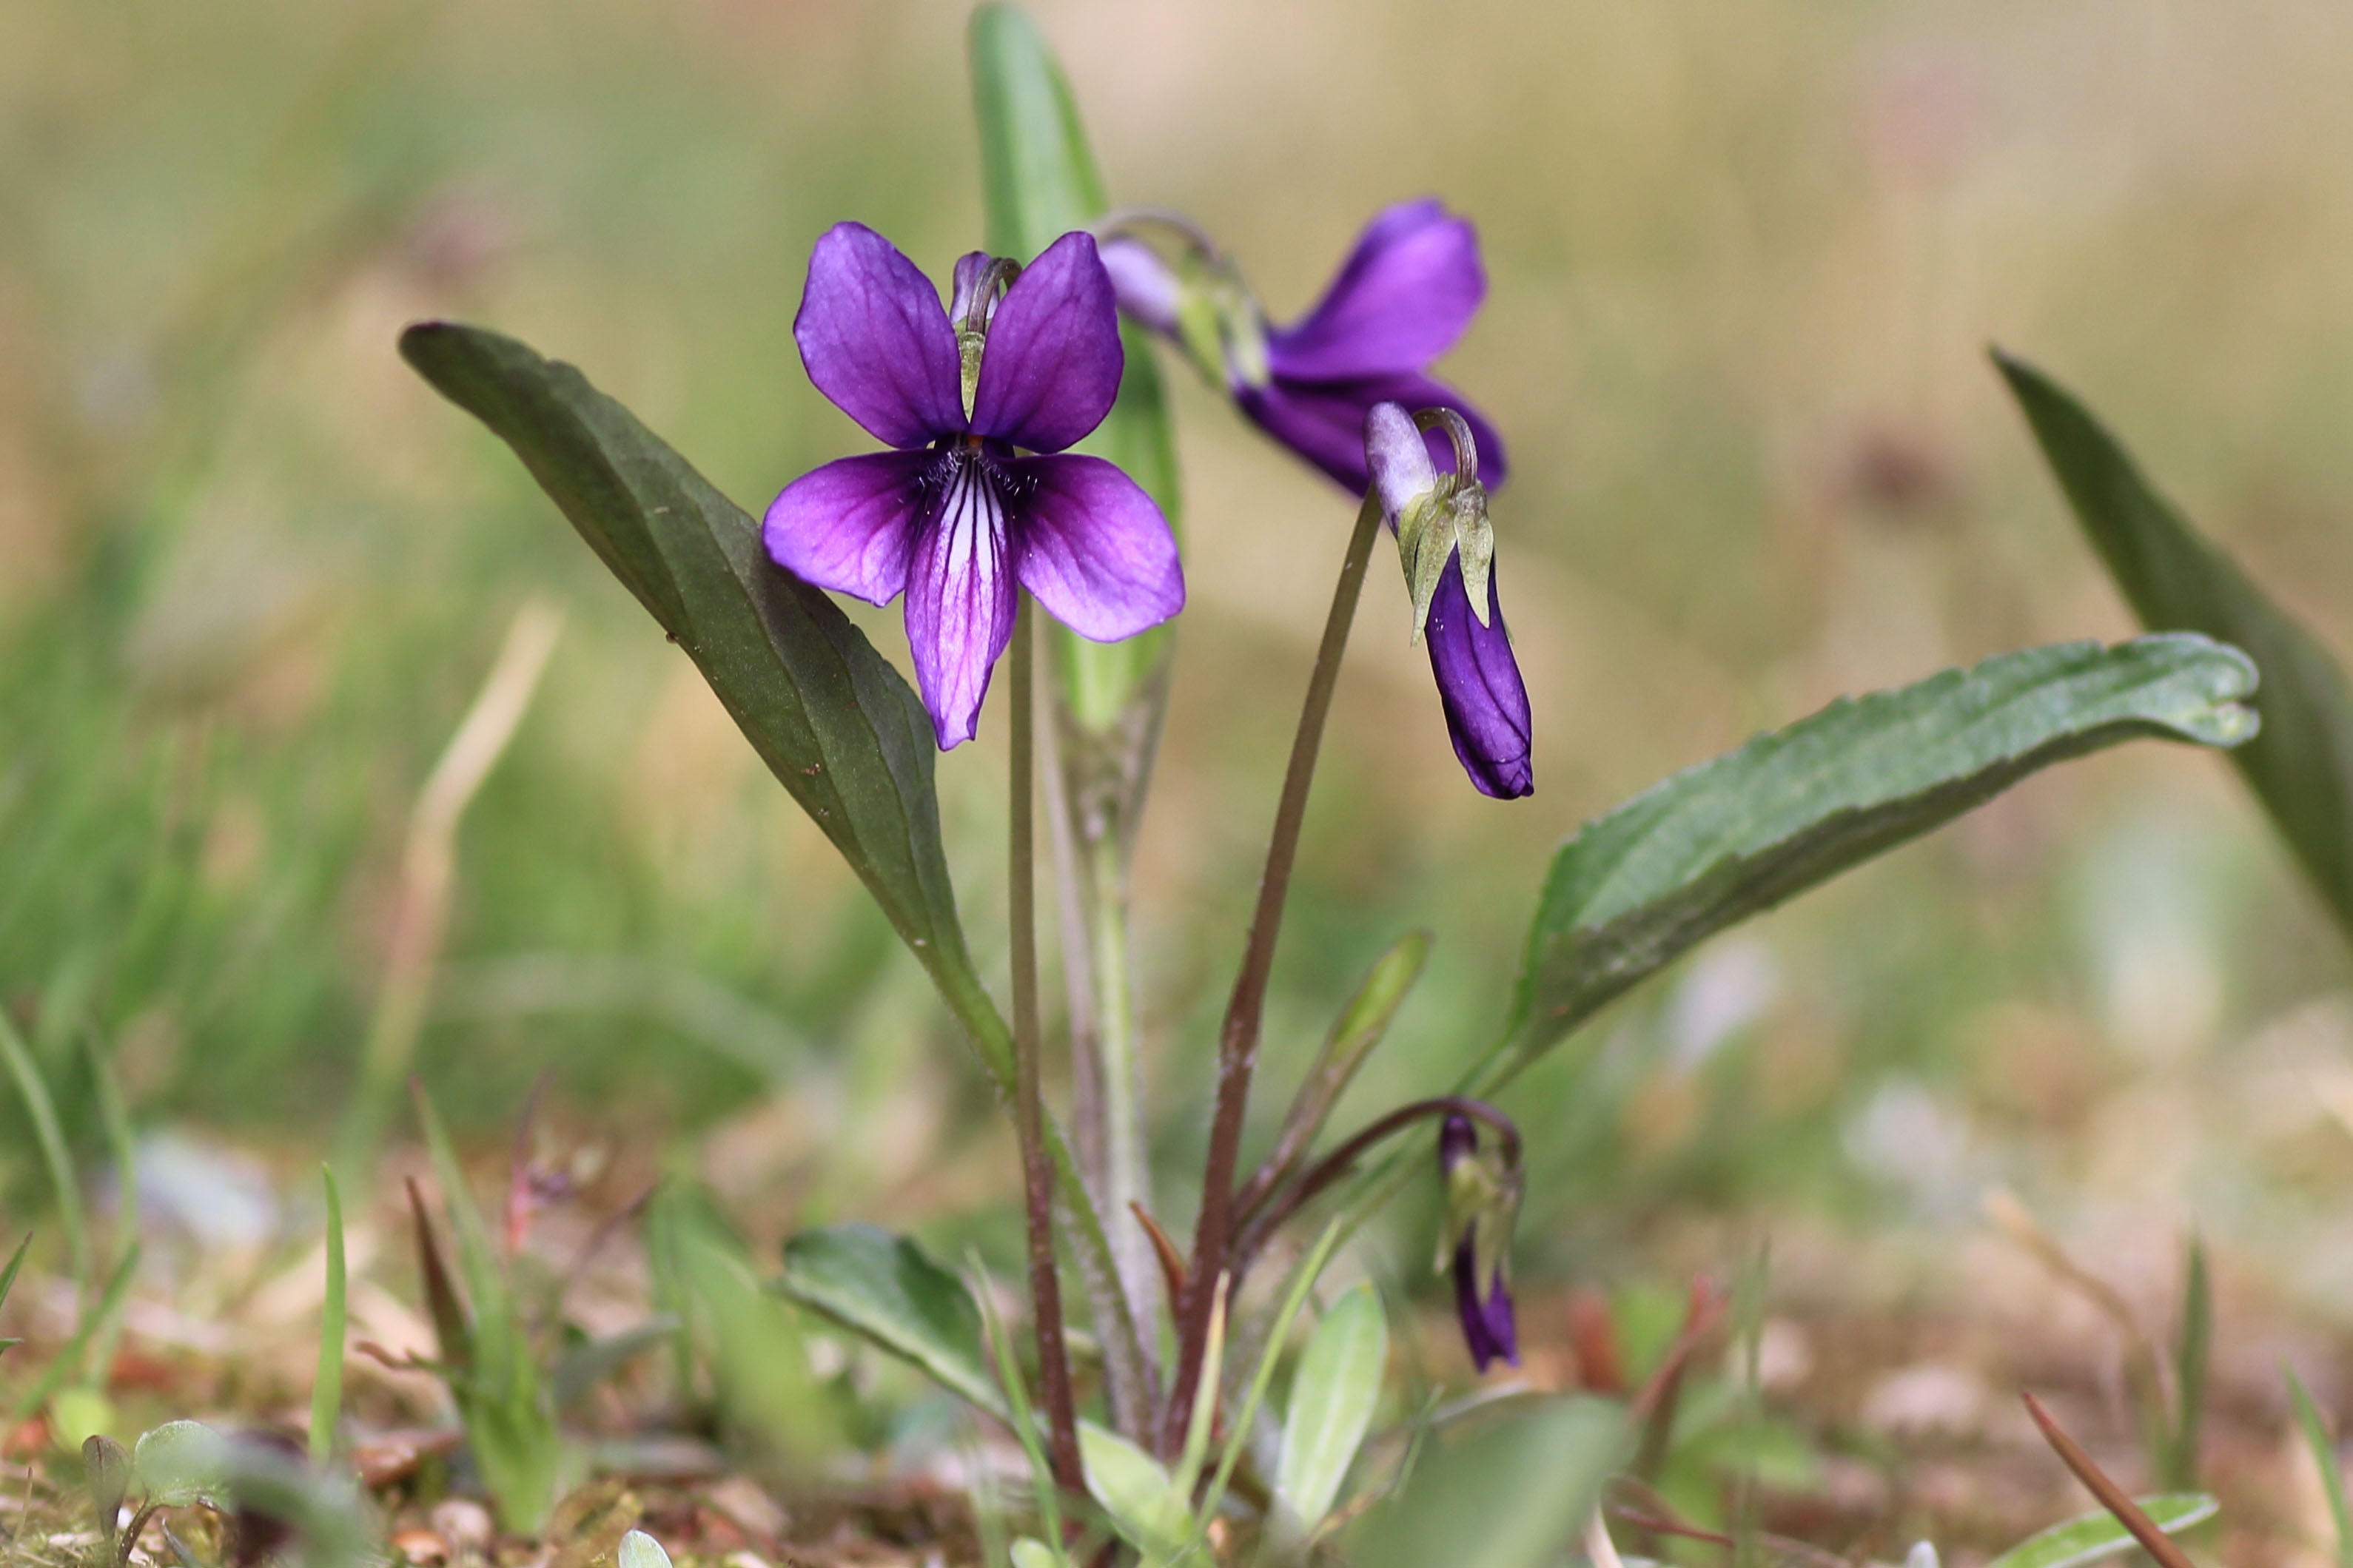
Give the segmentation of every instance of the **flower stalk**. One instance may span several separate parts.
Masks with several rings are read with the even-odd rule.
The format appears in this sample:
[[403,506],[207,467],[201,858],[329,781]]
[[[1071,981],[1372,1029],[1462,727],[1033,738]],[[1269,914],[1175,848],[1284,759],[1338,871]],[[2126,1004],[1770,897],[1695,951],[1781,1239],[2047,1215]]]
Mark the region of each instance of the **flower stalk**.
[[1243,959],[1221,1027],[1216,1099],[1193,1252],[1179,1308],[1177,1363],[1160,1436],[1163,1448],[1171,1453],[1182,1437],[1198,1386],[1213,1308],[1210,1284],[1226,1272],[1232,1237],[1234,1182],[1272,961],[1320,746],[1365,575],[1384,517],[1379,497],[1367,493],[1346,547],[1292,748]]

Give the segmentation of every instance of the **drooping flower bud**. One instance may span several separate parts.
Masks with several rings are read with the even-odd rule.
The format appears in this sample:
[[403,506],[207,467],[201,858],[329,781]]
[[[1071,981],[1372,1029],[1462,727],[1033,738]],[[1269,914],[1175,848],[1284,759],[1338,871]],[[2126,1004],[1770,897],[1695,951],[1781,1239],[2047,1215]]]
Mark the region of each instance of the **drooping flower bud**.
[[1459,1322],[1476,1369],[1483,1373],[1497,1359],[1518,1366],[1515,1319],[1509,1279],[1510,1241],[1523,1189],[1522,1173],[1504,1150],[1482,1151],[1477,1126],[1467,1117],[1454,1113],[1442,1120],[1439,1142],[1439,1163],[1446,1191],[1436,1271],[1451,1273]]
[[[1396,402],[1375,405],[1364,429],[1366,465],[1388,524],[1396,533],[1413,611],[1413,638],[1427,642],[1455,752],[1475,786],[1491,796],[1511,799],[1532,793],[1532,712],[1501,614],[1493,564],[1493,538],[1472,428],[1453,410],[1438,407],[1413,416]],[[1441,475],[1430,457],[1424,431],[1442,430],[1454,454],[1454,470]]]

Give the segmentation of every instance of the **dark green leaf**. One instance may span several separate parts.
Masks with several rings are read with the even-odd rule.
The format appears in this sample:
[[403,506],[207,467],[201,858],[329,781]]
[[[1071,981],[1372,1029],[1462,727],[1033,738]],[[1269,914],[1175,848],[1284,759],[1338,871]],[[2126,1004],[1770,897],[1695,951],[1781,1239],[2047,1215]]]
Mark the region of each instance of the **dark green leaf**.
[[[1997,1557],[1987,1568],[2076,1568],[2131,1550],[2136,1543],[2130,1532],[2106,1510],[2081,1516],[2034,1535]],[[2198,1493],[2174,1493],[2136,1500],[2159,1529],[2170,1536],[2213,1517],[2219,1508],[2213,1497]]]
[[2106,647],[2086,642],[2021,650],[1890,691],[1839,700],[1809,718],[1671,778],[1585,826],[1556,856],[1530,938],[1511,1043],[1521,1061],[1556,1041],[1599,1007],[1709,935],[1957,817],[2044,766],[2130,739],[2150,736],[2231,747],[2254,733],[2256,719],[2241,702],[2255,689],[2255,668],[2240,652],[2196,636],[2174,633]]
[[966,955],[941,844],[933,778],[935,752],[930,723],[913,690],[824,593],[771,564],[754,522],[618,404],[596,391],[578,371],[494,332],[434,321],[408,328],[401,353],[433,385],[505,439],[584,538],[695,662],[763,760],[846,858],[981,1044],[1010,1070],[1009,1046]]
[[[994,253],[1027,261],[1068,231],[1088,227],[1106,215],[1109,205],[1069,85],[1035,23],[1015,6],[987,4],[975,13],[969,35],[976,113],[980,137],[987,244]],[[1116,463],[1149,492],[1174,526],[1180,518],[1180,500],[1173,433],[1163,384],[1143,330],[1127,323],[1122,327],[1127,362],[1117,402],[1102,426],[1077,448]],[[1067,710],[1088,733],[1111,733],[1137,700],[1157,709],[1160,695],[1147,684],[1166,652],[1167,633],[1158,629],[1119,644],[1095,645],[1059,626],[1056,643]]]
[[966,1401],[1003,1420],[1011,1420],[1005,1400],[989,1373],[979,1311],[961,1279],[932,1262],[913,1241],[871,1226],[850,1224],[801,1233],[786,1244],[783,1273],[773,1285],[780,1293],[913,1363]]
[[2262,734],[2233,755],[2238,766],[2339,921],[2353,931],[2353,690],[2332,654],[2153,488],[2123,447],[2079,402],[2033,366],[1997,352],[1995,357],[2081,524],[2137,616],[2152,630],[2195,630],[2242,647],[2262,670]]

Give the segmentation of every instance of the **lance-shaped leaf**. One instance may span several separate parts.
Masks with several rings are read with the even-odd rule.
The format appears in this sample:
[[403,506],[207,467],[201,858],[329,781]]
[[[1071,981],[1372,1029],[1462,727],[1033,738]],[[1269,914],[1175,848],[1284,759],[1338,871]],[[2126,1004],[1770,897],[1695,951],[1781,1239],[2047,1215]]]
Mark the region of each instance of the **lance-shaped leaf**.
[[[2071,1520],[2038,1533],[1998,1556],[1987,1568],[2078,1568],[2130,1551],[2136,1540],[2115,1517],[2104,1510]],[[2202,1493],[2169,1493],[2138,1500],[2139,1505],[2159,1529],[2169,1535],[2182,1532],[2213,1517],[2219,1510],[2215,1498]]]
[[1896,689],[1837,701],[1809,718],[1670,778],[1585,826],[1556,855],[1533,929],[1504,1072],[1547,1047],[1607,1002],[1713,933],[1957,817],[2040,769],[2133,738],[2150,737],[2233,747],[2254,734],[2255,666],[2239,651],[2191,634],[2167,634],[2105,647],[2088,642],[2022,649]]
[[[1027,261],[1065,233],[1089,226],[1107,214],[1108,201],[1069,86],[1037,26],[1018,8],[986,4],[973,16],[970,37],[975,109],[980,137],[987,244],[995,253]],[[1132,323],[1123,323],[1125,366],[1115,405],[1102,426],[1075,449],[1110,459],[1145,487],[1175,527],[1181,514],[1175,447],[1164,386],[1145,334]],[[1156,709],[1159,697],[1145,687],[1167,647],[1167,630],[1159,627],[1120,644],[1094,644],[1058,626],[1056,641],[1067,709],[1089,734],[1113,732],[1139,698]]]
[[1361,1283],[1342,1295],[1318,1324],[1300,1362],[1284,1421],[1274,1488],[1283,1526],[1304,1534],[1314,1531],[1330,1511],[1374,1413],[1387,1363],[1388,1340],[1385,1318],[1379,1300],[1369,1283]]
[[2084,531],[2143,624],[2154,630],[2195,630],[2243,647],[2263,671],[2262,733],[2232,758],[2341,924],[2353,931],[2353,689],[2330,652],[2153,488],[2121,445],[2076,399],[2033,366],[1997,352],[1995,357]]
[[403,333],[400,352],[428,382],[504,438],[574,526],[698,666],[764,762],[846,858],[974,1035],[992,1068],[1010,1071],[1010,1044],[970,964],[940,840],[931,726],[913,691],[822,591],[776,568],[765,555],[756,523],[614,400],[596,391],[578,371],[492,331],[428,321]]
[[989,1372],[979,1310],[961,1279],[933,1262],[913,1240],[868,1225],[849,1224],[801,1233],[786,1243],[783,1271],[772,1289],[917,1366],[955,1394],[1010,1425],[1013,1416]]

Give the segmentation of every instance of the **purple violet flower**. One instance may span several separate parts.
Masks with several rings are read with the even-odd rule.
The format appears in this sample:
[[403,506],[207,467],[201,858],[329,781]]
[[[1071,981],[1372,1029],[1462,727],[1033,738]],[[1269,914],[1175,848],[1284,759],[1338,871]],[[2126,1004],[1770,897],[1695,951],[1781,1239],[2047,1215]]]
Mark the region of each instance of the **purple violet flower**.
[[1065,234],[997,293],[1014,268],[975,252],[957,262],[954,321],[929,280],[885,238],[860,224],[841,223],[815,247],[794,332],[810,379],[836,405],[894,450],[837,459],[791,482],[767,510],[763,534],[769,555],[782,567],[818,585],[883,605],[905,592],[905,624],[920,691],[943,751],[972,738],[994,664],[1010,642],[1020,586],[1078,634],[1101,642],[1129,637],[1176,615],[1186,597],[1177,550],[1168,524],[1148,494],[1110,461],[1066,452],[1109,413],[1124,369],[1112,284],[1088,234]]
[[[1501,1257],[1497,1258],[1483,1291],[1481,1285],[1477,1217],[1463,1219],[1452,1249],[1451,1266],[1459,1322],[1476,1370],[1482,1374],[1498,1359],[1514,1366],[1520,1365],[1514,1305]],[[1441,1125],[1439,1144],[1440,1167],[1451,1193],[1457,1171],[1476,1154],[1479,1134],[1469,1119],[1458,1114],[1446,1116]]]
[[[1233,400],[1269,435],[1356,495],[1367,487],[1362,441],[1365,419],[1375,404],[1394,401],[1410,409],[1443,405],[1460,410],[1474,434],[1481,458],[1480,479],[1492,489],[1502,484],[1508,471],[1500,436],[1456,391],[1428,375],[1428,367],[1453,346],[1480,308],[1487,286],[1474,226],[1430,197],[1393,205],[1368,223],[1320,301],[1303,319],[1286,327],[1271,327],[1234,285],[1221,323],[1224,364],[1204,369],[1222,376]],[[1141,241],[1122,236],[1109,239],[1102,250],[1124,310],[1148,327],[1183,342],[1185,282],[1161,256]]]
[[[1476,788],[1493,798],[1517,798],[1533,793],[1531,707],[1503,620],[1482,483],[1455,473],[1440,476],[1430,460],[1427,437],[1403,405],[1383,402],[1370,410],[1364,431],[1364,459],[1380,496],[1385,520],[1409,555],[1409,582],[1456,755]],[[1472,594],[1474,584],[1484,602],[1484,615],[1476,613]]]

